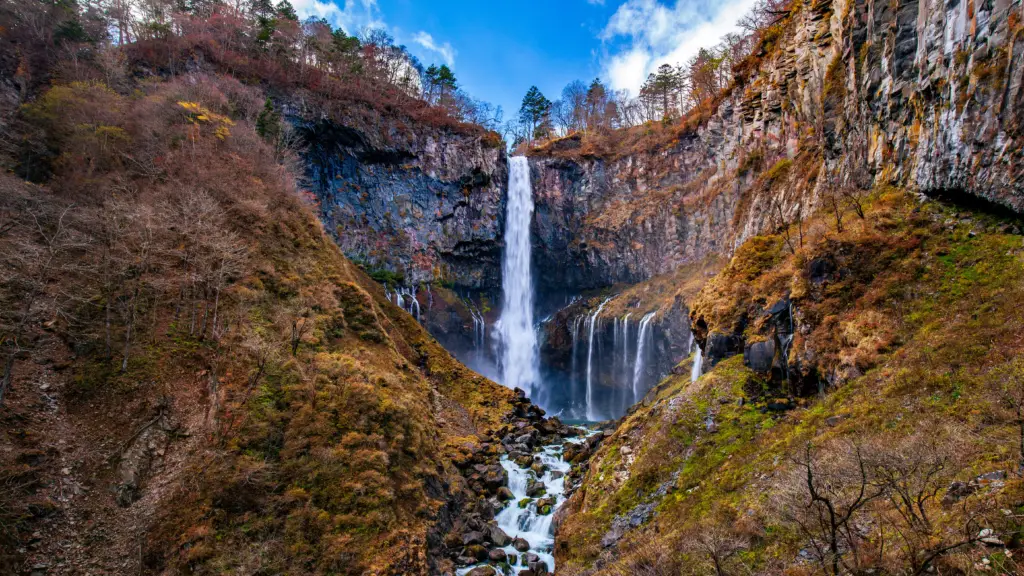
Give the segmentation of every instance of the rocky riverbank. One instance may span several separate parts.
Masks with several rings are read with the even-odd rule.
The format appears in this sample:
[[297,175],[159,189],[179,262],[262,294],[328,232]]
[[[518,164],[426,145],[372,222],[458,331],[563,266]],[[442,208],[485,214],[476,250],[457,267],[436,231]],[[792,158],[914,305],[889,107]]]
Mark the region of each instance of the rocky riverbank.
[[521,390],[517,390],[516,404],[505,425],[497,429],[462,461],[455,463],[462,471],[475,498],[471,499],[444,538],[443,554],[445,558],[438,566],[442,573],[475,576],[490,576],[514,568],[520,576],[540,576],[554,571],[554,531],[559,519],[558,511],[579,485],[587,460],[604,438],[604,434],[564,424],[557,418],[546,418],[544,411],[533,404]]

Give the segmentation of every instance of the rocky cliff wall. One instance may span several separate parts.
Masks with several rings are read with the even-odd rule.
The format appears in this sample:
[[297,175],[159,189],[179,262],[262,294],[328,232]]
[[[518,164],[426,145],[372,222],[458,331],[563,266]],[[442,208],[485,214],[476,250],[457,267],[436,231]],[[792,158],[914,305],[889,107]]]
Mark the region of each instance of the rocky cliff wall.
[[305,157],[307,183],[320,202],[321,218],[346,255],[381,279],[409,286],[436,281],[459,289],[500,290],[500,257],[508,163],[501,143],[490,142],[486,135],[456,134],[438,130],[407,131],[378,131],[390,135],[387,141],[367,137],[364,130],[323,120],[316,122],[298,122],[298,131],[306,145]]
[[712,254],[729,254],[744,238],[800,218],[840,189],[867,190],[873,185],[897,185],[928,194],[994,203],[1024,213],[1024,185],[1020,173],[1022,81],[1024,77],[1024,47],[1020,39],[1022,4],[1008,0],[952,1],[804,0],[755,53],[753,72],[738,76],[733,89],[696,128],[679,128],[673,139],[656,146],[619,146],[589,154],[581,137],[569,137],[532,153],[536,201],[535,234],[541,286],[581,289],[642,280]]

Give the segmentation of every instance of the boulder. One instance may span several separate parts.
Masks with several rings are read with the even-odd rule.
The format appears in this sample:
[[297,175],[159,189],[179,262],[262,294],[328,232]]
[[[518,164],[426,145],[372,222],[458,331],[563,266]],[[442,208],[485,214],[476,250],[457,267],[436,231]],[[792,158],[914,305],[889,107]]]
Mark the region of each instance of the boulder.
[[507,563],[511,566],[515,566],[518,562],[518,555],[515,553],[508,553],[507,556]]
[[516,537],[518,538],[513,539],[512,545],[517,551],[522,552],[526,552],[530,549],[530,545],[528,541],[522,538]]
[[479,566],[466,573],[466,576],[495,576],[497,573],[493,567],[487,566]]
[[514,498],[514,495],[510,489],[505,486],[501,486],[496,490],[496,495],[499,501],[506,502]]
[[546,485],[542,482],[531,479],[528,480],[526,492],[527,496],[533,498],[537,497],[542,496],[546,493]]
[[464,548],[463,556],[474,558],[478,561],[484,561],[488,556],[487,549],[481,545],[471,545]]
[[474,530],[465,533],[462,538],[462,542],[464,546],[476,545],[481,544],[485,541],[485,537],[483,533],[479,531]]
[[489,551],[488,556],[488,560],[491,562],[498,563],[507,562],[507,554],[502,548],[496,548]]
[[708,366],[713,366],[722,360],[743,352],[744,348],[744,344],[742,336],[736,335],[728,335],[716,332],[708,335],[705,351],[705,361]]
[[768,341],[753,343],[747,346],[744,352],[744,364],[755,372],[766,373],[770,372],[774,361],[775,353],[775,344],[773,340]]
[[490,528],[490,541],[496,545],[502,547],[506,546],[511,542],[511,538],[503,531],[503,529],[496,525],[492,525]]
[[524,562],[528,564],[536,563],[539,559],[538,555],[534,553],[525,553],[524,556]]
[[528,563],[529,569],[537,576],[542,576],[548,574],[548,569],[546,563],[542,560],[537,560],[539,561]]

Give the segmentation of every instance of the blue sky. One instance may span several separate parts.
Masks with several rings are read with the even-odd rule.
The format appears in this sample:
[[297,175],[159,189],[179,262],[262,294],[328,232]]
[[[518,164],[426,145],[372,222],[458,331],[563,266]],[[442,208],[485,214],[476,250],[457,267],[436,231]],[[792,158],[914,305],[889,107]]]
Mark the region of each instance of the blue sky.
[[515,113],[526,90],[535,83],[551,100],[558,99],[562,88],[573,79],[588,81],[598,76],[615,89],[630,89],[634,94],[648,73],[662,63],[682,63],[700,47],[715,45],[723,34],[734,30],[735,21],[747,10],[754,0],[524,0],[516,2],[485,0],[291,0],[302,16],[319,15],[353,34],[368,26],[385,29],[424,63],[449,63],[462,86],[474,97],[502,106],[508,119]]

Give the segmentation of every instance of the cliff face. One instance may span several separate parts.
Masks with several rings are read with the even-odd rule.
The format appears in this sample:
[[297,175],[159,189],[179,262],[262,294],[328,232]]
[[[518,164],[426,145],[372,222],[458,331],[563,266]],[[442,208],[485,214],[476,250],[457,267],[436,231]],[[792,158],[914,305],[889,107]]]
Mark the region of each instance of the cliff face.
[[455,134],[440,130],[379,130],[373,139],[361,128],[324,121],[299,124],[299,131],[308,148],[305,154],[307,183],[321,204],[321,219],[347,256],[364,265],[373,274],[408,286],[436,281],[464,289],[500,290],[500,252],[504,213],[504,190],[507,180],[507,161],[502,145],[488,142],[485,135]]
[[841,189],[867,189],[876,184],[898,185],[924,193],[993,202],[1019,212],[1024,211],[1024,187],[1019,170],[1021,98],[1024,47],[1019,40],[1021,7],[1007,2],[804,1],[757,51],[752,73],[739,74],[734,88],[697,127],[683,127],[657,145],[629,145],[621,141],[593,152],[577,136],[563,139],[533,153],[537,213],[535,225],[538,264],[544,272],[540,285],[585,288],[642,280],[714,253],[729,254],[744,238],[801,218]]

